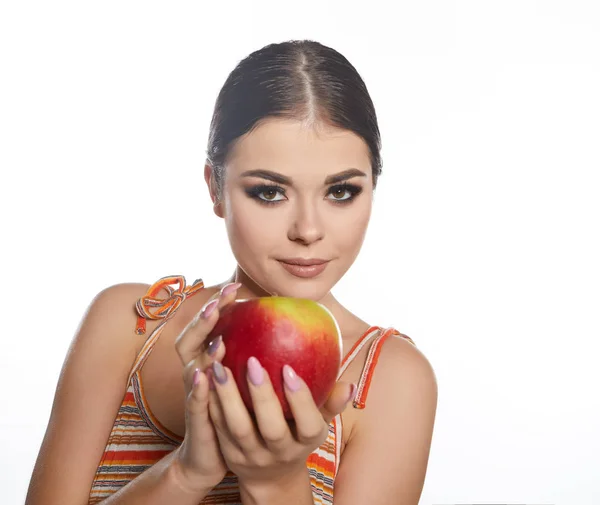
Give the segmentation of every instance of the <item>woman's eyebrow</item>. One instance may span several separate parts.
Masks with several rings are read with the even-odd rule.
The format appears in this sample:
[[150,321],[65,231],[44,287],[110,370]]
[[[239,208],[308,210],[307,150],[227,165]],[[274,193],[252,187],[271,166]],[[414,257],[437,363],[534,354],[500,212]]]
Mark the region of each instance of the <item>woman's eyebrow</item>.
[[288,185],[292,185],[292,180],[288,177],[278,173],[267,170],[257,169],[255,170],[249,170],[241,174],[241,177],[257,177],[269,180],[278,183]]
[[364,172],[355,168],[351,168],[336,174],[331,175],[326,178],[325,183],[326,185],[340,182],[344,181],[353,177],[367,177],[367,174]]
[[[279,173],[268,170],[256,169],[258,170],[249,170],[241,174],[241,177],[257,177],[269,180],[281,184],[292,186],[293,184],[292,179]],[[329,176],[325,180],[325,185],[332,184],[344,181],[353,177],[366,177],[366,173],[355,168],[351,168]]]

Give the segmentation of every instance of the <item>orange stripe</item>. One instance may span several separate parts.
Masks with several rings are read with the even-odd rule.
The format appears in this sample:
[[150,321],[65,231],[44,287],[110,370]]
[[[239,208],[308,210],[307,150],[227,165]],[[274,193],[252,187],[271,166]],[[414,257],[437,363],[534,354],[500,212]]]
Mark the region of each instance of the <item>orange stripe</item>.
[[[185,276],[168,276],[160,279],[149,287],[145,295],[138,300],[136,304],[138,315],[135,332],[142,336],[146,331],[146,319],[150,319],[154,320],[167,318],[172,315],[186,298],[192,296],[204,288],[204,284],[202,280],[198,278],[191,286],[186,286]],[[156,295],[164,288],[168,289],[169,295],[167,299],[157,299]],[[177,289],[173,289],[170,285],[177,285]]]
[[346,355],[343,360],[341,366],[344,366],[347,360],[352,354],[360,345],[363,340],[373,331],[379,329],[381,329],[377,326],[371,326],[354,344],[350,350]]
[[361,377],[357,394],[353,404],[354,407],[358,409],[364,409],[366,405],[366,401],[372,380],[374,370],[378,362],[382,347],[386,339],[391,335],[398,335],[409,341],[415,346],[414,342],[407,336],[402,334],[393,328],[387,328],[376,340],[369,351],[367,358],[366,368]]
[[105,453],[106,457],[110,459],[113,464],[121,464],[125,465],[129,463],[134,463],[143,460],[156,462],[167,454],[173,451],[169,450],[155,450],[149,451],[143,450],[115,451],[107,450]]

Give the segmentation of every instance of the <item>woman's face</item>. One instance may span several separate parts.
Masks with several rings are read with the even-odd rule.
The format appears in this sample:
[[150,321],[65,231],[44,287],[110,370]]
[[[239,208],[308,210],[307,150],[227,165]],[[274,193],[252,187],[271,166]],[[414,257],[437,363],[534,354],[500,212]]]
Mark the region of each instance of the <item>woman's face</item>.
[[[222,200],[215,209],[216,214],[224,218],[232,250],[245,279],[239,279],[258,296],[270,295],[289,296],[319,300],[324,298],[355,261],[364,240],[372,208],[373,186],[369,150],[365,142],[354,133],[329,126],[307,127],[303,123],[286,119],[269,119],[238,141],[230,154],[226,167]],[[311,277],[295,275],[285,267],[285,261],[295,258],[328,260],[323,271]]]

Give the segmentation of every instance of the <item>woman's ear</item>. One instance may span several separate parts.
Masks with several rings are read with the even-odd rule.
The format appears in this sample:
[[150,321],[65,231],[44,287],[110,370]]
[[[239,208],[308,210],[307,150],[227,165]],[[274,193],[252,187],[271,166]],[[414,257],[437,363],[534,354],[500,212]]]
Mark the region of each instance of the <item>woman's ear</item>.
[[208,188],[211,199],[213,203],[213,210],[215,214],[219,217],[223,217],[222,205],[222,201],[219,197],[213,168],[209,163],[206,163],[204,169],[204,178]]

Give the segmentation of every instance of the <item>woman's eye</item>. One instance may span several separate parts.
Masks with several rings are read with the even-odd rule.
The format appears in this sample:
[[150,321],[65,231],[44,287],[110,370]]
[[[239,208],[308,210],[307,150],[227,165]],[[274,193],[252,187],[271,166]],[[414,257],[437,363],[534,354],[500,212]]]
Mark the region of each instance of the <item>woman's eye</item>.
[[348,184],[344,184],[342,185],[334,186],[329,189],[329,194],[333,196],[330,200],[336,203],[350,203],[356,196],[362,192],[362,188],[359,186]]
[[258,195],[262,195],[265,197],[260,199],[268,201],[277,201],[281,200],[279,199],[274,198],[280,193],[278,190],[274,189],[268,189],[266,190],[261,190],[258,194]]
[[[285,191],[281,186],[260,185],[246,189],[246,193],[252,198],[263,204],[274,204],[286,200]],[[329,189],[327,194],[333,196],[333,198],[328,198],[331,202],[342,204],[350,203],[363,189],[359,186],[346,184],[342,185],[334,186]]]
[[[351,193],[347,188],[333,188],[330,193],[330,194],[334,196],[334,200],[342,201],[347,199],[352,198],[353,195]],[[346,198],[342,198],[345,194],[349,194]]]
[[[278,186],[264,185],[258,185],[245,190],[248,195],[252,198],[258,201],[259,203],[268,204],[276,203],[280,201],[285,199],[284,189]],[[282,198],[276,198],[278,194]]]

